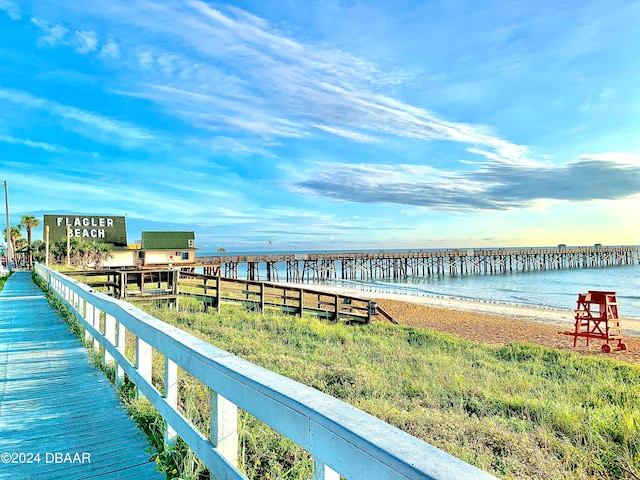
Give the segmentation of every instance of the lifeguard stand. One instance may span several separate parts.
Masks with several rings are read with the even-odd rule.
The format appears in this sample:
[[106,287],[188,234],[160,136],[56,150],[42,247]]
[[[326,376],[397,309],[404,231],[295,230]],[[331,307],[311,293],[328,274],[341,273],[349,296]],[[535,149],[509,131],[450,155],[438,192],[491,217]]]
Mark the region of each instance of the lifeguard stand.
[[586,294],[578,294],[577,307],[575,311],[575,330],[572,332],[558,332],[574,336],[574,347],[577,346],[578,337],[582,337],[586,338],[586,345],[589,346],[590,339],[600,339],[605,341],[601,348],[604,353],[610,353],[612,348],[610,343],[617,342],[617,350],[626,350],[627,348],[623,341],[620,322],[618,315],[618,309],[616,292],[590,291]]

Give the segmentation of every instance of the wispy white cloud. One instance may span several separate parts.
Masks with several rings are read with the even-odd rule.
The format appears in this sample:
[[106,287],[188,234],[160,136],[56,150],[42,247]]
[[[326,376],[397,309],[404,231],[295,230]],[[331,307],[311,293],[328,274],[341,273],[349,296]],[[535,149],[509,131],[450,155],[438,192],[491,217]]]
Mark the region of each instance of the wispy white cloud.
[[95,32],[91,31],[75,31],[74,34],[73,41],[72,41],[75,48],[78,52],[82,54],[86,54],[97,50],[98,42],[97,36]]
[[108,135],[114,135],[128,143],[135,143],[149,141],[154,139],[154,135],[143,128],[124,122],[117,121],[73,107],[53,104],[51,110],[68,119],[75,120],[80,124],[92,127]]
[[56,46],[57,45],[65,45],[69,42],[67,34],[69,33],[69,29],[61,25],[50,25],[46,22],[40,20],[36,18],[32,18],[31,21],[42,30],[44,34],[40,37],[39,42],[42,45]]
[[82,208],[88,211],[97,211],[99,205],[111,205],[115,215],[122,212],[135,213],[141,216],[153,217],[152,212],[156,211],[156,216],[177,216],[187,211],[192,211],[195,204],[168,192],[159,191],[140,185],[122,185],[110,183],[106,184],[98,178],[93,179],[84,177],[82,182],[78,182],[77,177],[60,174],[51,174],[45,175],[13,173],[11,177],[14,191],[27,188],[41,205],[56,204],[60,210],[78,210],[78,201],[82,198]]
[[89,138],[103,142],[129,147],[143,144],[155,139],[155,135],[143,128],[126,122],[117,121],[103,116],[80,109],[37,97],[25,92],[0,88],[0,99],[18,106],[42,110],[60,117],[69,121],[67,128]]
[[137,56],[138,63],[141,68],[146,69],[154,64],[154,56],[153,52],[149,51],[145,51],[138,53]]
[[22,18],[22,16],[19,7],[10,1],[8,0],[0,0],[0,11],[5,11],[10,18],[14,20],[18,20]]
[[379,139],[353,131],[347,130],[337,127],[325,125],[315,124],[314,127],[318,129],[334,135],[353,140],[357,142],[366,143],[376,143],[380,141]]
[[110,40],[104,44],[100,50],[100,56],[104,58],[108,58],[115,59],[119,58],[121,56],[121,52],[116,41]]
[[40,149],[48,152],[57,153],[62,153],[70,151],[66,148],[61,146],[48,143],[44,142],[33,141],[29,139],[23,139],[5,135],[0,135],[0,142],[21,145],[26,146],[32,148]]
[[243,132],[247,135],[276,138],[313,137],[319,130],[355,142],[384,141],[390,137],[415,139],[427,141],[440,140],[480,147],[489,157],[498,156],[506,161],[519,162],[526,160],[527,148],[486,132],[482,127],[447,120],[425,109],[407,104],[377,92],[379,86],[401,82],[408,76],[403,72],[380,71],[373,63],[344,51],[301,42],[288,33],[274,27],[265,20],[235,7],[215,8],[199,0],[156,2],[141,0],[131,2],[99,0],[95,2],[74,4],[74,8],[118,23],[123,39],[136,32],[137,44],[120,45],[121,57],[120,67],[128,64],[130,72],[119,71],[120,81],[127,84],[120,92],[154,101],[164,107],[165,111],[196,127],[222,133]]
[[199,149],[210,152],[231,152],[238,155],[257,155],[265,158],[276,157],[273,153],[268,150],[269,144],[257,139],[252,139],[238,138],[219,135],[216,135],[209,138],[192,138],[185,140],[186,144],[190,145]]
[[[70,46],[75,49],[78,53],[84,54],[88,54],[99,50],[99,41],[96,32],[89,30],[72,30],[60,24],[51,24],[44,20],[37,18],[32,18],[31,21],[40,28],[43,34],[39,39],[40,46]],[[111,41],[104,44],[99,53],[106,53],[111,55],[117,51],[117,45]]]
[[[299,242],[314,241],[332,235],[344,237],[363,230],[380,231],[379,219],[360,219],[356,222],[352,219],[313,210],[292,207],[287,205],[265,206],[246,201],[237,194],[226,191],[221,192],[204,183],[194,185],[184,184],[177,188],[172,182],[146,182],[134,185],[106,183],[99,177],[84,177],[80,183],[76,176],[50,172],[46,175],[31,172],[27,174],[22,168],[16,168],[11,177],[12,193],[30,192],[31,203],[37,205],[55,205],[55,210],[118,215],[127,214],[128,218],[164,220],[186,225],[191,229],[198,225],[198,245],[206,242],[225,243],[243,238],[243,232],[252,231],[252,239],[241,240],[247,243],[286,238],[289,246]],[[105,205],[109,206],[105,212]]]

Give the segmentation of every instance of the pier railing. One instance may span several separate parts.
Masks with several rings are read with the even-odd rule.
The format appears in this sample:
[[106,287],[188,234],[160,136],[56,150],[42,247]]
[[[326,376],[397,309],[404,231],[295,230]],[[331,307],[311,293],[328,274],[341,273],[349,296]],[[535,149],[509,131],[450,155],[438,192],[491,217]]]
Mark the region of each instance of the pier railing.
[[543,270],[603,267],[617,265],[632,265],[640,263],[640,248],[636,246],[612,246],[570,247],[561,245],[557,247],[481,249],[458,249],[403,251],[304,253],[289,254],[208,256],[196,257],[196,264],[207,274],[236,278],[241,276],[240,265],[246,265],[246,279],[259,281],[263,271],[267,281],[278,281],[282,278],[289,282],[310,282],[337,279],[347,280],[385,278],[406,278],[412,276],[432,277],[446,275],[495,274]]
[[[298,444],[312,455],[314,462],[314,479],[403,479],[407,480],[486,479],[494,477],[368,414],[316,390],[248,362],[149,315],[132,305],[93,290],[88,286],[38,264],[35,268],[37,272],[72,311],[85,330],[85,339],[98,348],[103,347],[105,364],[115,366],[116,386],[122,385],[125,375],[160,413],[166,422],[165,441],[168,445],[174,444],[178,434],[218,479],[239,479],[246,478],[238,468],[238,408],[242,409]],[[178,368],[187,372],[210,389],[211,418],[208,435],[204,435],[178,410]],[[161,392],[152,382],[152,356],[155,351],[164,357],[164,388]],[[125,355],[127,338],[134,338],[135,361],[130,361]]]

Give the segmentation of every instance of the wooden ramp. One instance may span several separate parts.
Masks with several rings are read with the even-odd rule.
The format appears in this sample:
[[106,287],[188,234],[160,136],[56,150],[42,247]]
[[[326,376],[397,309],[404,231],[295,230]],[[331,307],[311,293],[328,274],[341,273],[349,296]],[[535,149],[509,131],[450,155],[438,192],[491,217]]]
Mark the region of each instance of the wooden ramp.
[[138,480],[166,478],[155,467],[146,437],[129,418],[119,402],[116,391],[101,371],[92,366],[87,351],[50,306],[40,289],[33,283],[30,272],[15,272],[9,279],[0,295],[0,462],[0,479],[123,479],[134,478]]

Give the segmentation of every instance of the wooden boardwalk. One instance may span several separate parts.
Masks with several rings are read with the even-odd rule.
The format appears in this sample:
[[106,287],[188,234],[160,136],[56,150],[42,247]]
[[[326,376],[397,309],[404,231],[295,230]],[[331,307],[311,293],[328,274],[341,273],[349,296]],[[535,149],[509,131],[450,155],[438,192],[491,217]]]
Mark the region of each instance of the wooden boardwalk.
[[100,370],[92,366],[87,351],[50,306],[40,289],[33,283],[30,272],[15,272],[8,280],[0,296],[0,479],[129,479],[161,479],[166,477],[156,470],[146,437],[129,418],[120,404],[115,390]]

